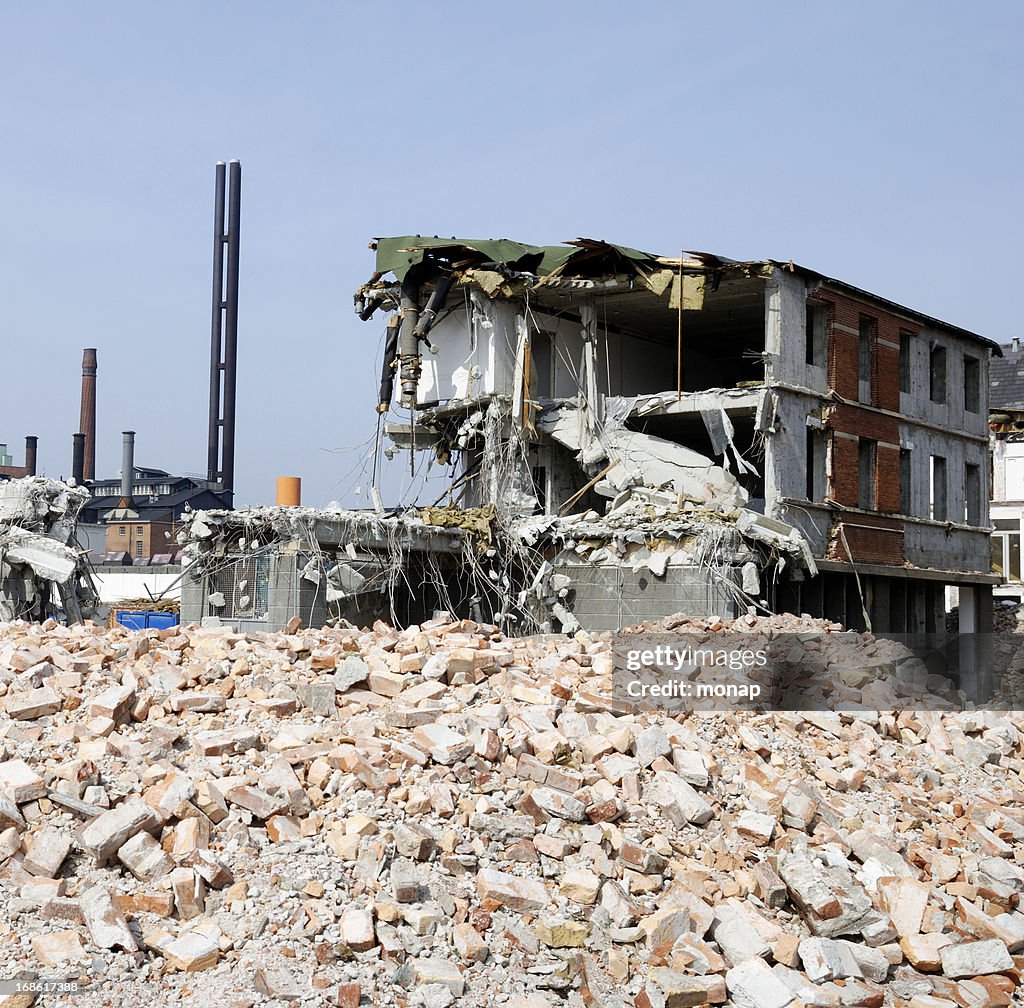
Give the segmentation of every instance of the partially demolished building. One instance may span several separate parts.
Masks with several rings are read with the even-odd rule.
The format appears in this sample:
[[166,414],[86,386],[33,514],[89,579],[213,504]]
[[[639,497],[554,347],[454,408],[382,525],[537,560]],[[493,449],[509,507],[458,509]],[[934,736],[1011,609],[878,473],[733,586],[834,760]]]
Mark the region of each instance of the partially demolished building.
[[376,241],[376,271],[355,297],[363,320],[388,314],[379,406],[395,448],[451,466],[451,489],[443,506],[395,513],[259,511],[199,513],[191,530],[192,576],[183,593],[183,615],[276,626],[285,617],[417,620],[436,606],[495,621],[508,631],[607,629],[674,612],[728,617],[751,607],[808,614],[877,632],[935,633],[944,625],[944,586],[958,586],[963,630],[984,626],[995,578],[989,574],[987,409],[988,357],[1000,348],[988,340],[792,263],[732,261],[701,252],[670,258],[590,239],[557,246],[407,236]]
[[98,600],[96,588],[74,538],[78,516],[89,495],[86,489],[41,477],[31,476],[0,482],[0,622],[19,620],[42,622],[50,618],[70,622],[79,622],[94,615]]

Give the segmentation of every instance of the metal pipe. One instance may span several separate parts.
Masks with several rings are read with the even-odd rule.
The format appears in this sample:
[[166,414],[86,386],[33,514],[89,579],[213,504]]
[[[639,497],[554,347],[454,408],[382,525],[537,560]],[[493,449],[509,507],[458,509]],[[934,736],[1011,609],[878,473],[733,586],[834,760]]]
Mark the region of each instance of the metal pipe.
[[357,313],[361,321],[368,321],[382,304],[384,299],[382,296],[373,296]]
[[26,436],[25,443],[25,467],[29,476],[33,476],[37,475],[37,456],[38,436]]
[[419,339],[416,333],[419,315],[419,286],[403,281],[400,299],[401,319],[398,343],[398,357],[400,369],[401,404],[406,407],[413,408],[416,402],[416,395],[421,367],[421,360],[419,352]]
[[84,477],[85,437],[84,433],[74,433],[73,438],[72,476],[78,486],[82,484]]
[[377,412],[382,414],[386,412],[390,406],[393,394],[396,360],[398,344],[398,336],[401,317],[397,312],[388,319],[379,393]]
[[226,297],[224,345],[224,393],[222,483],[224,490],[233,495],[234,483],[237,358],[238,302],[239,279],[241,167],[239,160],[231,160],[229,167]]
[[130,502],[132,497],[134,478],[134,447],[135,431],[123,431],[121,485],[121,496],[125,501]]
[[432,327],[438,314],[443,308],[446,302],[451,284],[451,277],[449,273],[440,276],[423,312],[420,316],[415,329],[417,337],[424,340]]
[[83,469],[82,479],[95,480],[96,414],[97,352],[95,348],[87,348],[83,350],[80,420],[80,429],[85,439]]
[[679,280],[677,323],[677,401],[681,401],[683,378],[683,319],[684,285],[683,260],[685,252],[681,249],[678,282]]
[[211,338],[208,447],[208,461],[207,480],[212,483],[219,481],[220,471],[221,377],[224,287],[223,268],[223,257],[225,214],[225,188],[226,166],[224,162],[217,162],[215,170],[215,196]]

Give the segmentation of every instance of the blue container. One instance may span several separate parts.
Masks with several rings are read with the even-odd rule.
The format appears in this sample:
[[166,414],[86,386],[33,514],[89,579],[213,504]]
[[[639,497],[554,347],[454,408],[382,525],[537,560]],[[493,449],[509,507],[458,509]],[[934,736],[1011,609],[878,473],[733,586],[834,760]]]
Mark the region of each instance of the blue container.
[[124,610],[116,612],[116,619],[118,623],[130,630],[142,630],[147,628],[147,618],[149,614],[145,612]]
[[174,613],[168,613],[141,611],[119,610],[116,614],[116,622],[130,630],[157,629],[166,629],[179,625],[180,621],[179,615]]
[[157,629],[167,629],[179,625],[180,621],[179,615],[175,613],[152,612],[147,614],[148,618],[147,627]]

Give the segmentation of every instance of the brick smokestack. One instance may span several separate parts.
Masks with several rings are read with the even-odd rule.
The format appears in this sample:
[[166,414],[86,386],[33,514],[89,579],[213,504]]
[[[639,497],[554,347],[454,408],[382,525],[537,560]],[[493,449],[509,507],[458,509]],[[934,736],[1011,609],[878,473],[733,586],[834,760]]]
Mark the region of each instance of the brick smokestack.
[[85,435],[80,432],[73,434],[72,476],[77,485],[81,485],[84,478],[83,474],[84,470],[84,455]]
[[85,436],[83,475],[84,480],[95,480],[96,414],[96,394],[97,352],[95,348],[86,348],[83,352],[80,430]]
[[37,475],[37,455],[38,437],[30,435],[25,438],[25,467],[28,471],[28,475],[33,476]]

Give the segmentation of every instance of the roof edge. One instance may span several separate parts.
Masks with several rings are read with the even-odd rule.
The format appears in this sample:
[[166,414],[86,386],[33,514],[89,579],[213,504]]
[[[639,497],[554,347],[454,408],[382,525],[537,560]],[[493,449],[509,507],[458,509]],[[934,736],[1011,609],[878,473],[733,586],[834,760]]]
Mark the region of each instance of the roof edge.
[[897,312],[917,321],[953,332],[966,339],[986,346],[994,357],[1003,357],[1002,346],[997,342],[980,334],[929,315],[849,283],[826,275],[820,272],[789,261],[768,260],[767,264],[775,268],[797,272],[816,278],[825,284],[846,292],[856,297],[880,303]]

